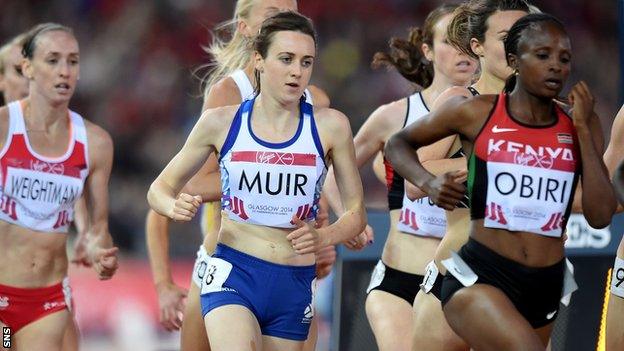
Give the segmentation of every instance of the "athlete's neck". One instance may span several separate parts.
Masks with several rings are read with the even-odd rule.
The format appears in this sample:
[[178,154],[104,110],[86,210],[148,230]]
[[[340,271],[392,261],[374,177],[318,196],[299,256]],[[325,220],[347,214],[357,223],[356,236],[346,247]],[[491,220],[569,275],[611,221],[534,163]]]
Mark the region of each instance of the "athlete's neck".
[[442,93],[449,88],[455,86],[467,86],[471,82],[454,82],[449,79],[446,79],[442,73],[435,73],[433,81],[431,85],[422,91],[423,98],[427,106],[430,108],[438,97]]
[[249,63],[243,70],[245,74],[251,83],[254,88],[255,90],[257,86],[257,83],[255,77],[255,68],[253,64],[253,61],[250,61]]
[[68,104],[66,103],[52,105],[45,97],[32,91],[28,98],[25,99],[24,108],[24,118],[26,122],[27,129],[34,131],[45,132],[47,133],[59,127],[64,128],[66,125],[66,119],[68,115]]
[[502,91],[504,87],[505,81],[487,72],[483,72],[479,79],[473,86],[480,94],[498,94]]
[[299,103],[298,101],[285,105],[268,94],[260,93],[255,101],[254,110],[254,117],[256,120],[271,126],[276,132],[285,131],[292,122],[292,118],[299,115]]
[[552,123],[554,117],[553,110],[556,104],[549,98],[538,97],[530,93],[517,84],[513,91],[509,94],[508,103],[508,109],[515,119],[527,124],[539,126],[540,125],[547,125]]

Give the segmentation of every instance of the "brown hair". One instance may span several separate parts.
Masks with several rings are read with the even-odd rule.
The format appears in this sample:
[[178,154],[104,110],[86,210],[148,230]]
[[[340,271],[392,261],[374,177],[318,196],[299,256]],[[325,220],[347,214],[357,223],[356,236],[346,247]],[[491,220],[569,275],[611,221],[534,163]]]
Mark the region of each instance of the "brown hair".
[[488,28],[487,21],[496,11],[511,11],[515,10],[529,13],[530,9],[529,4],[524,0],[471,0],[457,7],[454,13],[454,16],[448,27],[448,42],[462,52],[478,60],[478,56],[472,51],[470,43],[471,39],[475,38],[482,43],[485,39],[485,34]]
[[422,44],[426,44],[433,48],[434,27],[442,18],[457,9],[458,5],[450,4],[444,4],[431,11],[426,18],[422,29],[413,27],[409,29],[408,39],[392,37],[389,42],[390,52],[379,52],[375,53],[371,66],[375,69],[385,65],[389,68],[394,68],[406,79],[421,86],[422,88],[426,88],[432,84],[434,76],[433,64],[425,58],[422,49]]
[[[282,31],[296,31],[311,36],[316,45],[316,34],[311,20],[307,17],[293,11],[285,11],[268,18],[263,22],[260,30],[253,43],[254,50],[260,54],[264,58],[266,58],[270,45],[271,46],[275,33]],[[254,72],[257,85],[255,93],[260,93],[260,80],[259,73],[257,70]]]

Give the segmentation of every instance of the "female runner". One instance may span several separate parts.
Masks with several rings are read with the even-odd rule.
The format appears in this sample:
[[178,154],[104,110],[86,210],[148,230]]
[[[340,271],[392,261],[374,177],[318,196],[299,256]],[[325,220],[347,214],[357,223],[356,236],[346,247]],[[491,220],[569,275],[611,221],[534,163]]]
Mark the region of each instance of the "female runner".
[[[531,8],[524,0],[474,0],[463,3],[454,13],[453,18],[448,27],[448,40],[454,47],[480,62],[480,76],[476,83],[468,87],[453,87],[442,93],[434,103],[432,109],[435,110],[451,97],[466,99],[478,94],[498,94],[503,88],[505,80],[513,71],[508,66],[504,54],[503,41],[512,25],[520,18],[528,14]],[[414,305],[415,319],[414,350],[468,350],[466,343],[452,331],[445,319],[438,320],[435,316],[442,312],[440,300],[442,278],[446,271],[441,261],[449,257],[451,250],[456,251],[467,241],[470,223],[469,210],[466,206],[467,198],[455,210],[446,212],[447,230],[438,247],[433,261],[428,264],[422,291],[418,292]],[[464,153],[457,136],[438,143],[447,142],[447,147],[438,149],[446,153],[428,156],[433,159],[439,159],[449,154]],[[458,159],[461,163],[455,170],[460,174],[464,174],[466,167],[466,160]],[[419,189],[408,183],[407,193],[415,192]]]
[[[219,153],[223,193],[223,213],[217,248],[207,267],[201,289],[202,307],[208,336],[212,350],[253,349],[300,350],[307,336],[309,324],[313,316],[314,253],[324,247],[352,238],[362,231],[365,221],[361,184],[355,166],[352,139],[346,117],[337,111],[329,109],[314,110],[302,97],[310,77],[315,54],[315,34],[309,19],[292,12],[283,12],[266,20],[254,42],[254,65],[259,94],[238,106],[231,106],[205,111],[183,148],[151,186],[147,199],[157,212],[176,220],[190,220],[199,207],[201,198],[184,193],[175,196],[213,151]],[[343,199],[349,211],[328,227],[317,229],[310,223],[315,217],[326,166],[330,159],[335,168]]]
[[12,268],[0,270],[0,293],[4,305],[0,312],[0,325],[10,327],[14,337],[14,347],[27,350],[60,350],[65,330],[70,318],[71,298],[67,276],[66,234],[73,216],[74,204],[83,192],[88,196],[89,224],[86,252],[87,261],[92,264],[100,279],[110,279],[117,268],[117,248],[112,247],[112,240],[108,231],[108,180],[112,163],[113,146],[110,136],[101,128],[85,120],[67,107],[75,89],[79,73],[79,47],[71,29],[57,24],[48,23],[37,26],[27,34],[22,47],[22,72],[29,82],[29,96],[0,109],[0,133],[7,136],[0,152],[0,163],[3,169],[2,192],[0,246],[13,248],[0,257],[0,266]]
[[[207,260],[215,248],[218,236],[221,215],[219,201],[221,194],[219,169],[215,157],[211,156],[199,173],[189,181],[184,191],[188,193],[200,194],[204,203],[202,207],[201,226],[204,240],[197,253],[192,279],[192,283],[189,291],[175,284],[171,275],[168,253],[169,234],[167,217],[161,216],[151,209],[148,214],[146,224],[146,236],[149,256],[155,284],[159,299],[161,324],[168,330],[181,330],[181,349],[185,351],[190,350],[205,350],[209,348],[199,302],[199,290]],[[253,97],[255,82],[253,75],[253,63],[250,58],[252,53],[250,43],[258,31],[263,20],[276,13],[289,10],[297,10],[297,2],[293,0],[238,0],[236,4],[233,19],[218,26],[217,29],[233,29],[233,36],[229,41],[221,40],[218,35],[207,51],[213,58],[211,73],[205,83],[205,94],[202,112],[206,109],[239,104],[243,101]],[[322,277],[328,274],[335,259],[335,250],[332,246],[322,250],[317,260],[317,274]],[[312,105],[320,107],[329,107],[329,100],[324,91],[311,85],[306,91],[306,98]],[[313,351],[316,341],[315,322],[307,346]]]
[[542,350],[546,347],[559,306],[565,268],[562,236],[571,207],[575,184],[582,173],[584,214],[591,225],[597,228],[607,226],[615,209],[615,197],[601,156],[603,148],[599,120],[593,110],[593,98],[584,81],[575,85],[569,97],[573,105],[573,114],[570,118],[555,100],[569,74],[571,54],[569,38],[562,24],[551,15],[533,14],[519,19],[509,31],[505,40],[505,54],[514,72],[500,95],[483,95],[468,100],[456,98],[392,138],[386,148],[391,161],[401,159],[400,169],[396,167],[406,178],[425,190],[439,206],[452,210],[464,197],[465,187],[447,174],[435,177],[423,169],[412,149],[454,134],[460,134],[464,149],[470,153],[468,183],[471,217],[470,238],[457,255],[443,261],[447,271],[442,288],[442,300],[445,315],[453,330],[473,348],[481,350]]
[[[422,282],[426,265],[432,258],[438,244],[446,229],[445,211],[429,203],[427,197],[412,201],[405,195],[403,179],[393,171],[391,164],[385,160],[391,225],[381,258],[374,271],[367,291],[366,312],[380,350],[411,350],[413,326],[412,304]],[[394,66],[407,79],[423,88],[409,97],[379,107],[365,122],[355,137],[356,156],[358,165],[363,165],[383,148],[390,136],[428,113],[431,106],[440,93],[453,86],[465,86],[470,84],[476,69],[476,61],[449,45],[446,38],[447,26],[457,5],[442,5],[431,12],[425,20],[423,29],[413,28],[407,40],[396,38],[391,39],[391,54],[377,53],[372,64]],[[460,167],[455,160],[438,160],[427,164],[428,169],[435,173],[445,173],[449,167]],[[330,174],[326,189],[331,204],[338,201],[331,191],[336,186]],[[443,320],[442,310],[438,310],[438,318]]]

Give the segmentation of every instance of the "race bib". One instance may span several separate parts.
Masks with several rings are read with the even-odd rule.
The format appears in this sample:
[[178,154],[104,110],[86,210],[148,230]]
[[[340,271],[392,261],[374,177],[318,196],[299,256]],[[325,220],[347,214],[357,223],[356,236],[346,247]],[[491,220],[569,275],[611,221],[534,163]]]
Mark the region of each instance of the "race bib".
[[208,264],[210,257],[202,244],[197,253],[197,257],[194,265],[192,277],[193,282],[201,289],[203,279],[208,268]]
[[445,267],[447,269],[447,273],[451,274],[466,287],[474,285],[478,279],[478,276],[474,272],[463,260],[458,254],[451,250],[451,257],[447,259],[442,261],[442,263]]
[[570,302],[572,293],[578,289],[578,285],[575,280],[574,275],[574,267],[572,263],[566,257],[565,261],[566,265],[565,267],[563,291],[562,295],[561,302],[564,306],[568,306]]
[[223,285],[229,276],[233,267],[231,263],[219,258],[211,257],[208,262],[206,270],[203,277],[202,282],[200,293],[201,295],[214,292],[219,292],[223,290]]
[[575,176],[576,163],[573,158],[571,149],[567,148],[557,151],[558,158],[546,155],[540,156],[532,153],[512,152],[501,150],[496,150],[496,145],[490,140],[492,152],[488,154],[487,172],[488,176],[487,199],[485,211],[484,227],[529,232],[551,237],[560,237],[564,229],[565,215],[571,194],[574,190],[573,184]]
[[385,270],[386,270],[385,266],[381,260],[379,260],[379,261],[375,267],[373,273],[372,273],[370,282],[366,290],[367,295],[373,289],[380,285],[385,275]]
[[[59,164],[49,165],[44,162],[30,165],[31,168],[23,168],[7,167],[3,187],[3,193],[16,201],[22,211],[25,214],[39,221],[50,220],[55,220],[55,215],[59,208],[66,206],[72,206],[82,193],[83,181],[80,177],[72,177],[64,174],[65,170],[63,164]],[[46,170],[43,174],[38,169]],[[39,165],[44,163],[46,167]]]
[[613,270],[611,282],[611,293],[619,297],[624,298],[624,259],[616,256]]
[[437,266],[433,260],[427,265],[426,270],[426,272],[422,283],[421,283],[420,287],[425,293],[429,293],[433,287],[439,273]]

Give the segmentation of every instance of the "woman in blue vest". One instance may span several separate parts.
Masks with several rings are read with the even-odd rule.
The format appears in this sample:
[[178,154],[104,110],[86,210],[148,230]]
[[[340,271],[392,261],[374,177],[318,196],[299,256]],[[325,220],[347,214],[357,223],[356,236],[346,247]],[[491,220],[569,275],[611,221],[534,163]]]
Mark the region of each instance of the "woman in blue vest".
[[[201,117],[181,150],[151,186],[148,197],[151,207],[157,212],[175,220],[188,221],[196,214],[201,197],[179,192],[212,152],[218,153],[221,172],[223,213],[217,248],[206,267],[201,289],[202,311],[211,348],[244,350],[263,347],[279,350],[299,350],[308,335],[308,329],[313,317],[313,293],[315,282],[314,253],[327,246],[347,240],[361,233],[365,225],[362,189],[355,162],[353,142],[348,120],[342,113],[328,108],[315,110],[301,98],[307,88],[316,54],[316,36],[310,20],[293,12],[284,12],[265,20],[254,42],[254,65],[259,94],[239,106],[230,106],[208,110]],[[314,225],[322,185],[329,162],[334,166],[343,202],[348,211],[331,225],[317,230]]]

